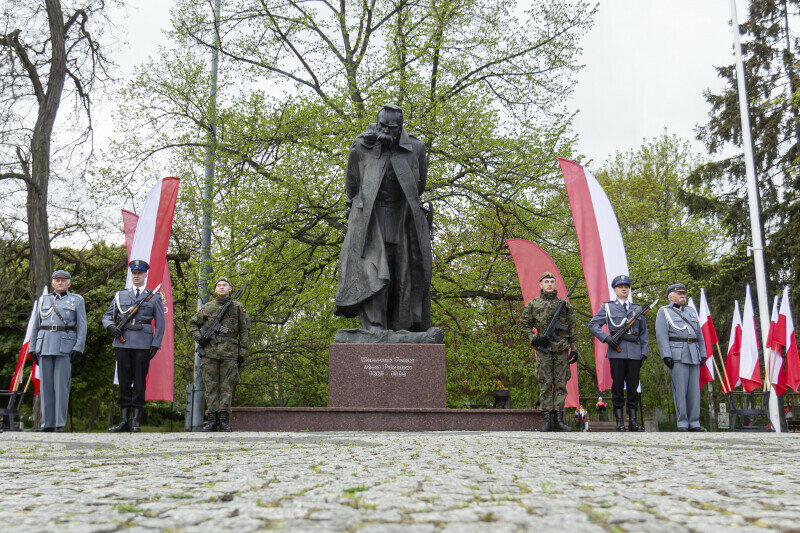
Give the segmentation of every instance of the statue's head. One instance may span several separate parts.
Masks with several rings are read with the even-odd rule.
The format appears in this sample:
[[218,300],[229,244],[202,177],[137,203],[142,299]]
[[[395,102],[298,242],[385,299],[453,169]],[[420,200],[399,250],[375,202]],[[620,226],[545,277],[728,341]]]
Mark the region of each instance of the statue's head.
[[387,104],[382,107],[377,116],[377,123],[378,139],[381,143],[383,147],[396,146],[399,142],[403,126],[403,112],[401,108],[393,104]]

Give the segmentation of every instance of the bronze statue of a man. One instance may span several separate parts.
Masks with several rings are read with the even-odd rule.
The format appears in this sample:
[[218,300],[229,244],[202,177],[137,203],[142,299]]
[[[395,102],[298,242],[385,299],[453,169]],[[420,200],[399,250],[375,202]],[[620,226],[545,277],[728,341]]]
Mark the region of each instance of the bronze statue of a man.
[[349,152],[345,185],[349,205],[348,228],[341,251],[335,315],[349,317],[359,316],[364,330],[372,331],[391,330],[426,331],[430,326],[430,288],[432,265],[430,228],[420,197],[426,186],[427,171],[426,148],[420,140],[408,134],[403,127],[403,112],[397,105],[385,105],[377,114],[377,122],[356,138]]

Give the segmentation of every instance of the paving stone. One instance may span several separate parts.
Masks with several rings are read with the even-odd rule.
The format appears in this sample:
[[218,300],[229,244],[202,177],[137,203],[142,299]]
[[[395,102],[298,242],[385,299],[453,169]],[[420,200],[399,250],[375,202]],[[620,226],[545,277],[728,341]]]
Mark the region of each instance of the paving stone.
[[145,434],[135,435],[0,433],[0,524],[12,531],[160,531],[166,529],[186,531],[232,530],[241,533],[268,528],[292,531],[446,531],[455,533],[552,530],[585,533],[614,530],[660,532],[705,531],[793,531],[800,519],[800,485],[795,466],[800,459],[800,440],[797,435],[677,434],[564,434],[461,432],[399,433],[318,433]]

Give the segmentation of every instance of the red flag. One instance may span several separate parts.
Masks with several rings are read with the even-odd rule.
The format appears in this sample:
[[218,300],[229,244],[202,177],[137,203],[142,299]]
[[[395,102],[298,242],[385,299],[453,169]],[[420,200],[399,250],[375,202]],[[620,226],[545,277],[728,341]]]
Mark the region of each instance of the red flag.
[[800,358],[798,355],[798,349],[789,298],[789,289],[787,286],[784,291],[781,303],[778,322],[777,333],[786,333],[779,337],[783,339],[782,343],[786,350],[786,370],[784,373],[786,377],[786,384],[797,392],[800,392]]
[[701,288],[700,309],[698,313],[701,329],[704,339],[707,362],[701,367],[700,378],[700,387],[714,380],[714,358],[713,345],[719,341],[715,329],[705,294],[704,289]]
[[729,339],[727,356],[725,365],[727,374],[731,382],[731,387],[735,388],[742,383],[739,377],[740,357],[742,337],[742,320],[738,301],[735,301],[735,304],[732,321]]
[[[516,267],[525,304],[540,294],[539,278],[543,272],[548,271],[552,272],[556,279],[556,292],[565,297],[567,289],[559,270],[550,256],[539,246],[529,241],[522,239],[506,239],[507,243]],[[570,364],[571,376],[567,384],[567,397],[565,403],[565,407],[579,408],[579,393],[577,363]]]
[[[598,181],[590,172],[574,162],[563,158],[558,158],[564,179],[577,235],[590,303],[592,309],[599,309],[604,301],[616,299],[616,295],[611,287],[611,281],[616,275],[629,274],[627,258],[619,225],[611,203]],[[609,361],[606,357],[607,347],[596,337],[594,343],[598,387],[602,391],[611,389],[612,384]]]
[[785,393],[786,389],[786,380],[785,373],[781,372],[784,361],[782,351],[782,347],[783,339],[778,338],[779,306],[779,297],[775,295],[766,344],[767,354],[766,371],[769,381],[777,395],[781,395]]
[[742,335],[739,368],[739,374],[744,390],[751,393],[762,385],[759,361],[759,355],[758,336],[757,332],[753,305],[751,295],[750,286],[746,285],[746,296],[742,320]]
[[[8,390],[18,390],[22,379],[22,375],[25,363],[30,358],[29,351],[29,345],[32,340],[31,337],[38,311],[38,298],[34,303],[32,311],[28,322],[24,339],[18,358],[18,361]],[[40,381],[38,377],[37,365],[33,362],[31,371],[33,374],[32,380],[34,384],[34,396],[39,395],[40,385]],[[43,290],[43,295],[47,293],[47,286]]]

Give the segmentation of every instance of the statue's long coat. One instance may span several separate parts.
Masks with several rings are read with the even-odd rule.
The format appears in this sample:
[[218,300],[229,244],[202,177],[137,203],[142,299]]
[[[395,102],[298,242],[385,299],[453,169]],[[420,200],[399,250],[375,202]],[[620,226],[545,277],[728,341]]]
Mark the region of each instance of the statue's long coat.
[[[335,314],[347,317],[357,316],[361,303],[392,283],[390,296],[389,329],[398,330],[402,329],[425,330],[430,327],[430,308],[429,291],[431,279],[432,259],[429,225],[421,204],[420,196],[425,190],[427,175],[426,151],[424,144],[403,129],[399,141],[399,148],[391,153],[374,140],[374,136],[363,134],[356,138],[349,152],[345,186],[347,195],[352,201],[347,231],[340,255],[339,275]],[[397,254],[400,260],[396,262],[395,279],[391,281],[382,232],[372,210],[388,164],[393,167],[407,204],[405,215],[401,220],[403,237],[397,247]]]

